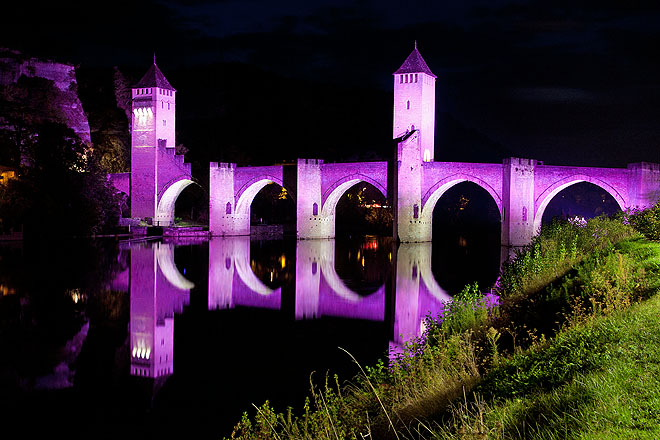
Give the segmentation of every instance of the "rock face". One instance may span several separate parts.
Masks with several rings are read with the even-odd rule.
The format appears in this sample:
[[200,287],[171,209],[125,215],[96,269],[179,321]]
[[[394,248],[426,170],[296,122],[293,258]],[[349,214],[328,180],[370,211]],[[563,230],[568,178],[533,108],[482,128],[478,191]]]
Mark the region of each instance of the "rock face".
[[21,77],[44,79],[51,83],[55,90],[55,98],[54,107],[59,111],[60,115],[52,115],[53,119],[65,121],[66,125],[72,129],[84,143],[91,144],[90,129],[88,119],[78,95],[78,87],[76,79],[76,69],[73,65],[41,60],[25,56],[20,52],[0,47],[0,86],[5,87],[18,83]]

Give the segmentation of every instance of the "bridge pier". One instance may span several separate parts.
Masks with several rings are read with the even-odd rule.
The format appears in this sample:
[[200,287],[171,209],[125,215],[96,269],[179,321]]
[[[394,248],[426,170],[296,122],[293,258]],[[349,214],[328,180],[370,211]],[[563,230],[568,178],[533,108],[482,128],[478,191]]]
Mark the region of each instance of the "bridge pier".
[[297,164],[296,194],[297,234],[297,239],[326,239],[335,237],[335,219],[334,210],[328,209],[324,209],[322,197],[322,189],[321,166],[324,160],[314,159],[298,159]]
[[659,186],[660,180],[660,164],[644,162],[628,164],[629,178],[628,186],[629,188],[629,198],[632,202],[633,206],[641,209],[650,207],[660,200],[660,190]]
[[401,242],[421,242],[432,241],[432,215],[423,215],[422,194],[423,166],[421,151],[422,147],[419,130],[415,130],[401,138],[397,148],[397,166],[394,167],[395,171],[394,186],[397,190],[393,196],[394,221],[393,226],[393,236]]
[[247,214],[239,212],[237,209],[235,197],[235,178],[236,164],[232,163],[217,163],[213,162],[210,164],[209,189],[209,230],[213,236],[229,236],[250,235],[250,217],[248,208]]
[[538,232],[534,230],[535,207],[534,202],[534,180],[537,161],[532,159],[508,158],[503,160],[502,197],[501,240],[502,246],[513,247],[524,246],[530,243],[533,237]]

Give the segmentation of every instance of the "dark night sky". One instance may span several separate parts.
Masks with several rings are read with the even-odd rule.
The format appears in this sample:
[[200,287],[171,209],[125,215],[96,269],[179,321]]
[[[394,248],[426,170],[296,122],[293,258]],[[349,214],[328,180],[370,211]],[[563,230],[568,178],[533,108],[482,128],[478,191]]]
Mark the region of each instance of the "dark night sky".
[[[29,54],[88,66],[148,65],[155,50],[162,71],[208,63],[232,61],[248,63],[285,76],[391,91],[391,75],[411,51],[414,39],[437,79],[437,111],[449,114],[467,128],[508,149],[514,155],[539,159],[549,164],[620,166],[637,161],[660,161],[660,1],[583,0],[559,1],[528,0],[416,1],[307,1],[303,0],[261,1],[170,1],[128,2],[43,3],[26,0],[2,7],[0,44]],[[436,150],[452,146],[436,145]]]

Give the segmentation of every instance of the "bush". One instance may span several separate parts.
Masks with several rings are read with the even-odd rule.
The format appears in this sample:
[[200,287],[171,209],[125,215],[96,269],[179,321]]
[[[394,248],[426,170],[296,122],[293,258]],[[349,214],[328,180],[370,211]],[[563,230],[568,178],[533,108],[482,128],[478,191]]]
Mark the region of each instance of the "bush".
[[660,203],[657,203],[650,208],[644,209],[633,208],[625,213],[623,222],[632,225],[635,229],[641,233],[647,238],[651,240],[660,240]]

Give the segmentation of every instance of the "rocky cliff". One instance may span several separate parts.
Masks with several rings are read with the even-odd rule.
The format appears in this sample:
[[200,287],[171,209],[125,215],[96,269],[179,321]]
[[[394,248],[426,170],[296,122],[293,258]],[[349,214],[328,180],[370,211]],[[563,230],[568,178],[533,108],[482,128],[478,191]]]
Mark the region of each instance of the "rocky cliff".
[[[70,64],[66,64],[32,58],[14,50],[0,48],[0,87],[2,91],[3,104],[10,101],[6,108],[12,107],[18,111],[29,112],[32,119],[36,116],[44,119],[63,123],[73,130],[84,143],[91,144],[90,128],[87,116],[78,95],[78,85],[76,79],[76,67]],[[47,96],[46,101],[48,105],[41,105],[39,109],[34,108],[34,102],[24,102],[32,97],[32,93],[26,92],[25,87],[20,87],[21,82],[25,79],[40,79],[39,84],[44,85],[47,90],[40,90],[39,97]],[[5,129],[12,129],[16,122],[4,110],[0,116],[5,121],[1,121]],[[42,115],[34,115],[39,111]]]

